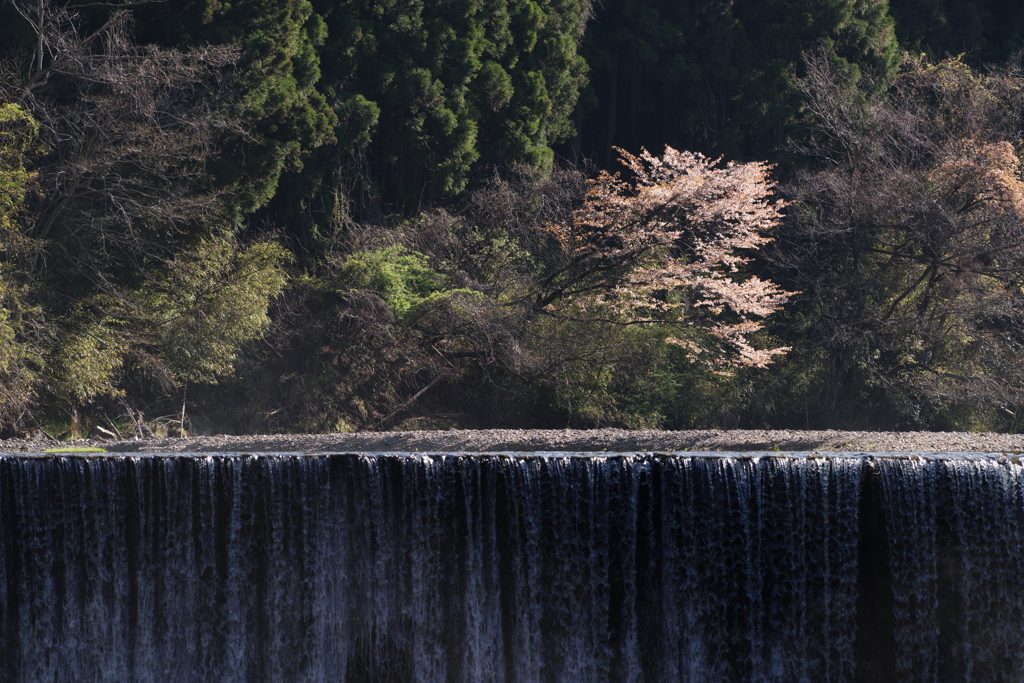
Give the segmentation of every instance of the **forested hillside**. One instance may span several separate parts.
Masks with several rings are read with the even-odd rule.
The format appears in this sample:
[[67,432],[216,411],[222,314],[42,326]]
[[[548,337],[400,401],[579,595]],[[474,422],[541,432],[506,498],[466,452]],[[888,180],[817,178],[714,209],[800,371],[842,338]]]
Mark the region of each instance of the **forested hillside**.
[[713,427],[1019,430],[1024,387],[1024,188],[1022,149],[1024,11],[994,0],[911,2],[899,0],[449,0],[184,0],[173,2],[7,0],[0,16],[0,433],[73,435],[98,427],[125,435],[180,430],[237,433],[438,427]]

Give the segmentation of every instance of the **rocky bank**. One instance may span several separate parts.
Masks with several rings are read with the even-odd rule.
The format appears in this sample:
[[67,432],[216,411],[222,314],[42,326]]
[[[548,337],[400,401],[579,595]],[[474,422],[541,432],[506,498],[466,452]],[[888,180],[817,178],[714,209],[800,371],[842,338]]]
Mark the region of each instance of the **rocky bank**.
[[56,447],[99,446],[111,452],[145,452],[156,453],[189,452],[204,453],[221,452],[484,452],[571,451],[608,452],[739,451],[833,451],[854,452],[935,451],[1024,452],[1024,435],[1011,434],[951,432],[901,432],[750,430],[704,430],[682,431],[600,429],[589,430],[466,430],[239,436],[224,435],[113,441],[83,441],[56,443],[46,440],[0,440],[0,450],[7,452],[36,452]]

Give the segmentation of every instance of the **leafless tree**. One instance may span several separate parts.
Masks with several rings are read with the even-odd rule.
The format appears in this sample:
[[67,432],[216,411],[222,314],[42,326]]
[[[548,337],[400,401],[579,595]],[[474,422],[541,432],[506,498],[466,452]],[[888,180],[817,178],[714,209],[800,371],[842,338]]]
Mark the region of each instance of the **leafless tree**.
[[44,1],[10,0],[38,34],[39,45],[27,71],[1,74],[5,97],[18,101],[40,123],[40,140],[47,152],[38,166],[37,191],[31,196],[22,231],[37,245],[31,269],[45,268],[46,256],[59,249],[66,256],[87,254],[94,259],[112,251],[135,257],[160,250],[189,228],[210,223],[223,216],[226,188],[216,186],[207,167],[216,154],[218,141],[227,133],[242,133],[231,106],[237,99],[230,71],[239,54],[231,47],[203,47],[186,52],[135,44],[130,37],[131,14],[118,8],[101,27],[84,36],[79,30],[78,17],[65,5]]
[[901,405],[911,423],[925,405],[937,412],[954,403],[1010,412],[1023,396],[1024,368],[1020,362],[1024,337],[1024,188],[1019,150],[1024,77],[1014,65],[982,75],[953,58],[936,64],[907,55],[891,92],[866,100],[837,73],[824,51],[808,55],[801,87],[806,97],[808,129],[800,148],[815,164],[783,188],[791,203],[787,225],[771,251],[772,259],[804,293],[798,301],[805,325],[799,332],[825,355],[828,403],[833,406],[843,392],[855,393],[855,385],[873,387]]

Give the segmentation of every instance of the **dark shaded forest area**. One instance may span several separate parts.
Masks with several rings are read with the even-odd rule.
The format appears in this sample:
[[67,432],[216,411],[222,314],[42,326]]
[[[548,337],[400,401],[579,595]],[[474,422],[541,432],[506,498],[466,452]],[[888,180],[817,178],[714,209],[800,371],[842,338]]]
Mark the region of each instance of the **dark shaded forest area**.
[[181,0],[174,2],[5,0],[0,15],[0,433],[74,435],[99,427],[126,435],[159,432],[258,433],[430,427],[571,427],[923,429],[1020,431],[1024,400],[1024,71],[1024,6],[995,0],[504,0]]

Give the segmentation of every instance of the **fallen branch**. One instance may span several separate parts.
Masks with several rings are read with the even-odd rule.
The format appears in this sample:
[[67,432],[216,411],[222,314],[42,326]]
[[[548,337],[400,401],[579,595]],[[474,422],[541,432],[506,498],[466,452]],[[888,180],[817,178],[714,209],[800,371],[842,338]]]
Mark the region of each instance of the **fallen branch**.
[[443,378],[447,377],[449,373],[448,369],[441,372],[424,387],[411,397],[400,405],[386,417],[376,424],[375,430],[381,430],[390,421],[417,400]]

